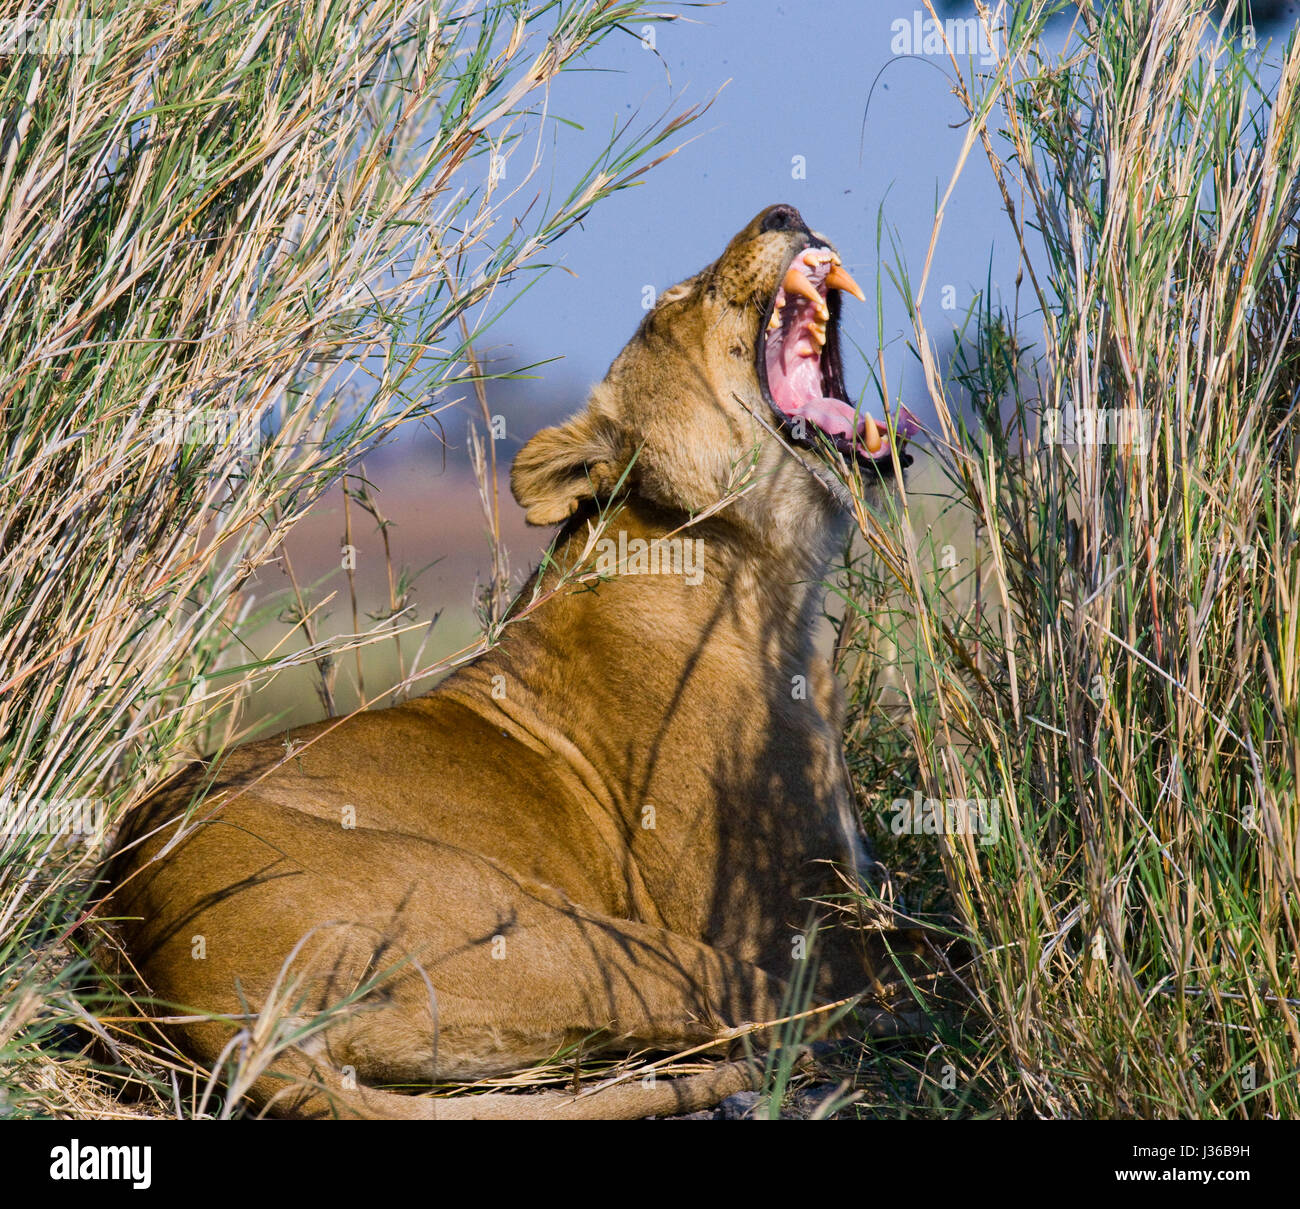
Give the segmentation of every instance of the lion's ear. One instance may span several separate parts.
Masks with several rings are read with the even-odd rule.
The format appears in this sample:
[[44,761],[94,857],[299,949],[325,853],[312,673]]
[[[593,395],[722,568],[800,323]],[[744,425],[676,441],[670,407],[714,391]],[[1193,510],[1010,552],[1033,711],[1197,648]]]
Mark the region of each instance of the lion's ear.
[[632,460],[632,449],[626,437],[611,419],[588,410],[559,426],[540,430],[519,452],[511,470],[511,487],[516,500],[525,510],[525,519],[532,525],[555,525],[568,519],[586,499],[607,496],[616,487]]

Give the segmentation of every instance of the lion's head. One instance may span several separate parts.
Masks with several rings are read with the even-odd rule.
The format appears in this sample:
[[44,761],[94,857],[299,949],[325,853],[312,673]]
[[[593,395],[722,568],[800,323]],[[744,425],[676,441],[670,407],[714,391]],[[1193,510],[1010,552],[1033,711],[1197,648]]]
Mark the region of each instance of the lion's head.
[[[837,332],[841,293],[863,296],[828,241],[809,229],[795,207],[777,204],[761,212],[736,235],[716,262],[663,294],[590,397],[587,408],[565,424],[540,431],[518,455],[512,473],[512,487],[531,524],[563,523],[588,500],[602,500],[622,488],[670,510],[698,514],[745,480],[751,487],[728,511],[737,520],[771,532],[775,524],[798,530],[842,508],[844,471],[856,464],[870,481],[893,472],[887,425],[853,407],[845,387]],[[901,417],[895,432],[904,440],[913,430]],[[911,459],[897,450],[902,466]]]

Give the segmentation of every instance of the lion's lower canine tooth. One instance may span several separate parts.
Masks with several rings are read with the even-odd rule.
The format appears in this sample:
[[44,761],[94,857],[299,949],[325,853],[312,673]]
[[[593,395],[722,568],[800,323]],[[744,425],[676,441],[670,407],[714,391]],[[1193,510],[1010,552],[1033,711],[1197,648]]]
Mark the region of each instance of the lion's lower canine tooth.
[[874,419],[869,414],[864,417],[865,421],[865,427],[866,443],[869,453],[874,454],[879,452],[882,446],[882,441],[878,426]]
[[826,284],[828,288],[838,289],[851,294],[860,301],[865,301],[865,297],[861,289],[851,275],[839,265],[835,264],[831,269],[826,278]]
[[781,323],[781,315],[779,309],[774,309],[767,326],[769,331],[780,327]]

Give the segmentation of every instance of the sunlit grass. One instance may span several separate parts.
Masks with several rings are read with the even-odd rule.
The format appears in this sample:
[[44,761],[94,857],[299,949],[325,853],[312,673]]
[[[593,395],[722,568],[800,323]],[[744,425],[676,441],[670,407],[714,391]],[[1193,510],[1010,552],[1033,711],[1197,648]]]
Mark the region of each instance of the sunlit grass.
[[[1099,1117],[1291,1117],[1300,1109],[1300,1019],[1297,776],[1300,765],[1300,484],[1296,470],[1298,201],[1300,42],[1265,53],[1234,38],[1207,6],[1129,1],[1083,5],[1064,51],[1044,49],[1045,3],[999,6],[987,19],[1004,29],[1000,65],[956,89],[971,113],[965,148],[988,159],[1004,192],[1023,262],[1014,295],[980,299],[949,363],[919,311],[930,273],[895,272],[914,315],[915,347],[939,422],[931,444],[938,466],[919,482],[947,500],[903,497],[900,514],[874,537],[887,553],[857,562],[843,659],[857,689],[849,752],[870,826],[918,916],[956,923],[975,951],[963,977],[971,1010],[917,1050],[879,1055],[908,1096],[898,1112]],[[990,799],[1000,806],[999,836],[892,834],[890,802],[916,791],[933,800]],[[1050,442],[1053,408],[1136,416],[1147,444]]]
[[[283,558],[284,537],[329,487],[348,477],[350,523],[383,525],[357,473],[358,460],[408,422],[434,419],[457,383],[472,392],[480,326],[589,209],[651,168],[690,114],[616,133],[591,167],[565,182],[543,165],[550,84],[611,32],[652,17],[634,3],[289,2],[253,0],[34,4],[3,0],[0,18],[85,18],[94,41],[80,54],[15,53],[3,63],[0,144],[0,760],[0,1115],[103,1110],[112,1097],[87,1074],[99,1059],[116,1065],[119,1083],[149,1086],[162,1112],[181,1112],[180,1056],[162,1050],[139,1063],[139,1038],[119,1026],[133,1009],[116,1003],[98,1024],[81,923],[97,899],[90,878],[118,819],[190,756],[219,751],[236,737],[237,702],[289,665],[314,664],[327,712],[341,656],[367,643],[396,643],[400,682],[377,685],[369,700],[402,692],[439,669],[422,656],[428,621],[415,618],[400,569],[381,617],[354,616],[354,633],[326,639],[314,624],[320,605],[296,581],[287,601],[255,601],[247,585],[258,568]],[[78,833],[25,828],[35,803],[93,799],[91,825]],[[260,657],[246,641],[269,615],[292,613],[291,641]],[[235,1088],[281,1038],[256,1033],[227,1078]]]

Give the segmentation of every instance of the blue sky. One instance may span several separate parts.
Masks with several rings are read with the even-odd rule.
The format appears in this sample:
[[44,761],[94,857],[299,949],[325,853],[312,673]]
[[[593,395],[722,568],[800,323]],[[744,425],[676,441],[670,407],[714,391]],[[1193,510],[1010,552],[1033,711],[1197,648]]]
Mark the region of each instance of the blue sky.
[[[731,0],[688,10],[689,20],[653,26],[654,50],[642,45],[641,26],[603,42],[583,69],[568,74],[553,91],[550,108],[585,130],[552,124],[551,157],[524,195],[572,181],[603,146],[616,122],[641,127],[665,111],[716,98],[707,114],[685,132],[690,144],[631,188],[596,206],[586,222],[555,245],[559,265],[521,295],[488,334],[483,347],[497,366],[560,358],[537,371],[538,381],[493,387],[492,405],[508,417],[507,457],[538,427],[578,408],[640,321],[646,285],[660,291],[711,261],[752,214],[774,202],[789,202],[835,244],[868,295],[868,303],[845,306],[843,331],[850,391],[862,390],[867,371],[854,343],[874,362],[880,344],[891,386],[925,420],[931,415],[908,343],[911,325],[883,266],[902,256],[915,283],[924,263],[937,202],[947,187],[964,138],[964,110],[952,94],[951,65],[945,54],[896,54],[924,49],[900,41],[899,21],[916,24],[925,16],[919,2],[870,0]],[[994,297],[1011,307],[1018,264],[1016,241],[982,151],[975,149],[948,206],[922,313],[942,356],[973,298],[990,280]],[[957,0],[937,7],[943,17],[970,18],[974,6]],[[447,416],[451,444],[461,444],[464,425]],[[880,340],[874,282],[881,277]],[[877,222],[884,224],[881,256],[877,255]],[[1022,310],[1035,305],[1027,289],[1021,295]]]
[[[640,320],[645,285],[662,290],[715,258],[731,235],[762,207],[782,200],[798,206],[811,226],[831,238],[868,294],[868,303],[846,306],[844,334],[874,358],[878,342],[875,300],[877,219],[892,231],[915,276],[924,260],[937,198],[946,186],[963,139],[961,107],[950,93],[949,64],[937,55],[891,61],[895,18],[911,18],[915,6],[841,0],[810,6],[776,0],[732,0],[724,5],[693,10],[691,21],[654,27],[654,52],[634,37],[611,36],[590,61],[592,69],[571,73],[551,95],[552,110],[586,127],[582,133],[556,125],[549,171],[564,183],[603,145],[616,121],[642,125],[671,107],[716,99],[706,115],[686,131],[691,143],[633,187],[602,203],[556,246],[560,265],[524,293],[492,330],[486,345],[498,359],[523,363],[558,356],[534,384],[494,392],[509,404],[511,437],[582,404],[585,388],[599,379]],[[925,311],[933,331],[949,331],[993,267],[994,284],[1009,290],[1016,274],[1015,244],[983,160],[972,162],[948,211]],[[893,287],[882,273],[884,338],[890,380],[913,364],[905,349],[906,313]],[[849,352],[850,386],[860,389],[865,375],[859,359]],[[940,286],[951,284],[958,311],[945,312],[940,305]]]

